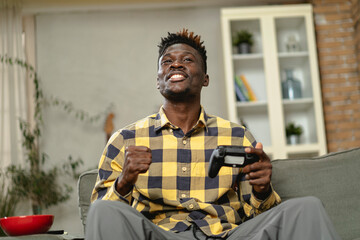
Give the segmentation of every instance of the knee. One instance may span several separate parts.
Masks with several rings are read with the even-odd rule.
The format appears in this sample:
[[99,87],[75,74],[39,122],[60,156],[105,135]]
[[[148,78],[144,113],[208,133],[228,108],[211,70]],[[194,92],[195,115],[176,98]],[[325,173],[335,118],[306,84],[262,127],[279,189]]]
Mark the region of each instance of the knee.
[[114,210],[113,211],[114,206],[112,206],[118,202],[109,201],[105,200],[98,200],[91,204],[88,214],[88,218],[92,216],[100,217],[101,216],[111,214]]
[[90,207],[90,209],[88,214],[89,218],[91,216],[99,217],[104,216],[114,216],[112,215],[121,216],[125,216],[131,213],[132,212],[138,212],[130,206],[128,204],[117,201],[101,200],[96,200]]
[[304,206],[320,206],[322,207],[323,205],[320,199],[316,197],[312,196],[308,196],[306,197],[300,198],[301,201]]
[[98,216],[101,215],[102,212],[106,212],[109,207],[109,205],[108,201],[98,200],[91,204],[89,209],[87,218],[90,219],[88,218],[92,219],[94,216]]
[[288,200],[283,203],[286,205],[287,205],[291,207],[295,207],[299,209],[299,208],[306,209],[319,208],[323,208],[323,205],[320,199],[316,197],[312,196],[305,196],[307,197],[302,197]]
[[322,204],[321,200],[316,197],[312,196],[308,196],[304,197],[294,198],[284,201],[281,205],[291,205],[298,206],[305,205],[303,206],[310,205],[322,205]]
[[103,200],[97,200],[90,205],[90,210],[94,210],[99,211],[105,210],[110,207],[111,201]]

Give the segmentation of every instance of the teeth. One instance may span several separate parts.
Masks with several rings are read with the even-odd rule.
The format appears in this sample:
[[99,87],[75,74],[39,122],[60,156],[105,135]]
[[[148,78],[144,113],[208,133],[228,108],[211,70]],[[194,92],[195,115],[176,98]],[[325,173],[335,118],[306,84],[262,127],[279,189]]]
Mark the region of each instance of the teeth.
[[176,74],[172,75],[170,79],[173,80],[183,79],[185,77],[183,75],[179,74]]

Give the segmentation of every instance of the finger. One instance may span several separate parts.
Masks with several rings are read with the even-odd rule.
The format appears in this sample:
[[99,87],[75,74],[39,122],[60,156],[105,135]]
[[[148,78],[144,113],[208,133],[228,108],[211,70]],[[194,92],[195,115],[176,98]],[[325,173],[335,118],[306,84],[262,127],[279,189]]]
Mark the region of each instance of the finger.
[[149,162],[139,161],[135,162],[137,163],[130,161],[130,163],[125,166],[127,167],[124,167],[124,175],[129,176],[133,179],[137,178],[137,176],[138,174],[147,172],[149,168],[151,163]]
[[262,178],[258,179],[249,180],[249,184],[253,186],[254,187],[267,188],[269,186],[269,182],[265,179]]
[[264,161],[266,162],[256,162],[250,165],[249,166],[250,172],[254,172],[262,170],[267,170],[267,169],[271,170],[272,169],[272,165],[271,162],[270,162]]
[[127,146],[125,149],[125,151],[132,152],[132,151],[139,152],[151,152],[151,149],[145,146],[138,146],[130,145],[132,146]]
[[251,173],[249,172],[254,172],[265,169],[272,169],[272,165],[270,161],[266,161],[262,162],[256,162],[252,164],[246,165],[242,170],[243,173],[246,174]]
[[270,182],[271,176],[271,171],[267,169],[263,170],[254,172],[249,172],[251,173],[246,174],[245,178],[248,180],[260,179],[261,178],[268,179]]
[[257,142],[256,146],[255,147],[256,149],[260,149],[263,150],[263,144],[261,142]]
[[150,165],[152,162],[152,157],[151,153],[145,152],[128,152],[126,155],[126,160],[127,164],[139,165],[140,164],[146,164]]
[[146,163],[141,163],[139,164],[134,165],[136,164],[134,164],[128,167],[133,171],[131,172],[144,173],[149,169],[150,164]]
[[249,164],[251,165],[246,165],[244,168],[243,166],[242,173],[247,174],[251,172],[250,166],[253,164]]
[[263,151],[263,146],[260,142],[256,144],[255,148],[249,147],[245,148],[245,151],[246,153],[255,154],[259,156],[259,161],[262,162],[269,162],[270,160],[270,159],[267,154]]

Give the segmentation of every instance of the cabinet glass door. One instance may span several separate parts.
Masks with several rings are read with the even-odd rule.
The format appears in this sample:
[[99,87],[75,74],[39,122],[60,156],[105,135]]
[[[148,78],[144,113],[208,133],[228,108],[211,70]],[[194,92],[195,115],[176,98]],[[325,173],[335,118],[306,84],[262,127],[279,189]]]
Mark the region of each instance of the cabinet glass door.
[[[232,49],[232,54],[233,74],[235,94],[237,101],[236,105],[238,121],[249,129],[257,140],[262,142],[266,147],[271,145],[270,127],[268,113],[266,86],[266,81],[264,68],[263,45],[263,38],[261,32],[261,28],[260,19],[247,19],[245,20],[234,20],[230,22],[230,29],[233,48]],[[252,35],[252,40],[253,44],[249,52],[242,52],[241,47],[234,46],[234,42],[239,34],[247,34],[243,32],[246,31]],[[243,94],[245,99],[235,92],[240,90]]]
[[282,97],[284,113],[284,121],[287,127],[292,122],[296,127],[300,126],[302,130],[300,137],[287,138],[287,145],[308,144],[317,142],[316,130],[315,111],[313,105],[313,95],[311,73],[307,40],[306,26],[304,17],[283,17],[281,18],[275,18],[277,44],[279,67],[279,71],[281,78],[280,82],[282,91]]

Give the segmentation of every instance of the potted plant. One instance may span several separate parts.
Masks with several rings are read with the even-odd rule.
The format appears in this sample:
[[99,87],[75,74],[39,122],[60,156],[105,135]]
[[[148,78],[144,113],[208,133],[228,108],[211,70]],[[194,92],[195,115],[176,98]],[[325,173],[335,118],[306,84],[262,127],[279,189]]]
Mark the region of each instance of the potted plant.
[[302,127],[299,125],[297,125],[293,122],[291,122],[286,125],[286,131],[287,143],[290,144],[294,145],[295,144],[299,144],[300,142],[300,136],[302,135],[303,131]]
[[251,52],[251,47],[253,44],[253,34],[247,30],[241,30],[235,34],[233,41],[233,45],[237,47],[238,47],[238,52],[242,54],[246,54]]
[[[25,150],[26,160],[25,164],[19,165],[13,164],[7,167],[6,171],[7,177],[10,181],[7,190],[8,195],[0,195],[2,204],[5,210],[0,213],[5,216],[13,215],[17,204],[21,200],[30,200],[33,214],[41,214],[42,210],[52,205],[56,205],[69,199],[72,188],[66,184],[61,185],[58,181],[59,176],[66,174],[73,176],[75,179],[78,175],[77,170],[82,163],[82,159],[74,160],[70,157],[62,166],[49,167],[45,165],[48,156],[44,153],[40,151],[39,142],[41,136],[43,120],[42,115],[42,110],[46,103],[39,81],[37,74],[32,66],[21,60],[0,55],[0,59],[2,63],[13,65],[15,64],[28,70],[31,74],[35,89],[34,99],[35,109],[33,118],[34,124],[32,128],[25,120],[19,119],[19,125],[22,135],[22,144]],[[68,106],[65,110],[69,111]]]
[[[10,182],[5,183],[6,179],[5,173],[1,170],[0,171],[0,190],[1,188],[0,195],[0,218],[2,218],[6,216],[13,216],[15,212],[15,209],[19,201],[19,196],[13,191],[12,190],[13,184]],[[0,236],[6,236],[5,232],[3,231],[1,227],[0,228]]]

